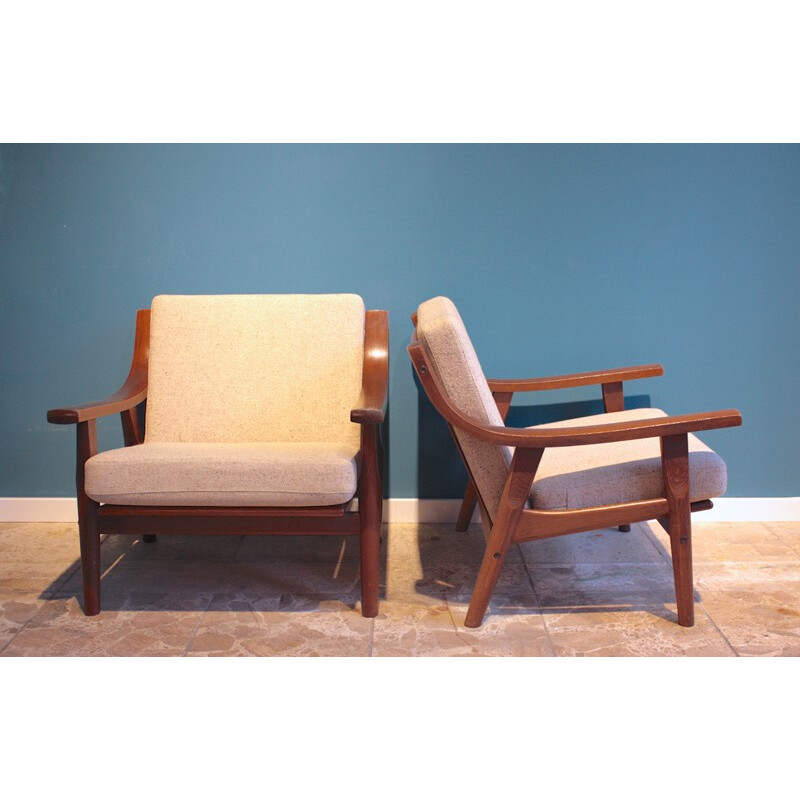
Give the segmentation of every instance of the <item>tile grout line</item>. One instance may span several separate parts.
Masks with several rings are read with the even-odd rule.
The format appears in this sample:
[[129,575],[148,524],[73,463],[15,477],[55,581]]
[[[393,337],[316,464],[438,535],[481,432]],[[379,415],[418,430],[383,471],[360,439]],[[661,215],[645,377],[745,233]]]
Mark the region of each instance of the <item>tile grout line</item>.
[[44,601],[42,604],[34,613],[20,628],[9,640],[0,650],[0,657],[16,638],[19,634],[23,632],[36,615],[44,608],[44,603],[48,601]]
[[741,655],[721,629],[701,601],[698,604],[714,629],[718,632],[721,637],[731,650],[734,657],[741,657]]
[[206,607],[200,617],[186,645],[181,657],[186,657],[187,654],[201,626],[210,607],[213,602],[214,594],[211,593]]
[[539,614],[542,619],[545,634],[552,650],[554,658],[559,656],[550,633],[547,622],[546,615],[543,614],[540,601],[537,593],[535,587],[525,555],[518,542],[516,546],[519,552],[522,563],[534,596]]

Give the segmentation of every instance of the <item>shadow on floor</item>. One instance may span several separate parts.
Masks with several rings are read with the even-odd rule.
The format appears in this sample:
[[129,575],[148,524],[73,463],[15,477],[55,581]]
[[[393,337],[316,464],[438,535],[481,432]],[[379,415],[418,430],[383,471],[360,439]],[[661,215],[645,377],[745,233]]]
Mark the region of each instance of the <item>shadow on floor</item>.
[[[631,525],[631,532],[622,532],[615,528],[568,535],[538,542],[528,542],[511,547],[487,613],[493,615],[518,614],[526,608],[542,614],[601,613],[625,611],[646,611],[677,624],[673,576],[670,556],[644,523]],[[468,604],[475,584],[484,550],[484,536],[480,525],[472,525],[463,534],[443,525],[421,525],[417,536],[422,576],[416,583],[416,592],[432,597],[445,596],[449,601]],[[701,599],[695,591],[696,602]]]
[[[101,607],[103,611],[126,610],[197,610],[197,597],[212,598],[211,604],[233,608],[256,605],[266,610],[313,611],[327,601],[336,600],[354,609],[360,606],[359,540],[357,536],[325,535],[202,536],[162,535],[154,543],[144,543],[139,536],[105,535],[101,547]],[[75,561],[42,592],[41,599],[76,599],[83,605],[81,562]],[[384,530],[381,558],[381,576],[386,572],[386,536]],[[380,598],[385,600],[385,584],[381,581]]]

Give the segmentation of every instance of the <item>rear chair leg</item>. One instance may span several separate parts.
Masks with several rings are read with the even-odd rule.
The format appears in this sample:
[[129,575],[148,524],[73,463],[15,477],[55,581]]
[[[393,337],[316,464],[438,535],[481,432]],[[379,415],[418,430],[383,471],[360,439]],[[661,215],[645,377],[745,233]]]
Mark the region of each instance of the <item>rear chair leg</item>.
[[455,527],[455,531],[462,532],[467,530],[472,518],[477,502],[477,496],[475,488],[471,478],[469,478],[464,497],[460,509]]

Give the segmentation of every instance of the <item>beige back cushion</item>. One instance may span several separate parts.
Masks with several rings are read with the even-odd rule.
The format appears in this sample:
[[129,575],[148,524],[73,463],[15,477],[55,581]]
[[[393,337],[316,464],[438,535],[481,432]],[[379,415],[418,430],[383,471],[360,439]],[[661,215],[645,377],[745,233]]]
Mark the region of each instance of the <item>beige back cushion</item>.
[[[458,311],[452,301],[444,297],[435,297],[419,306],[417,317],[417,336],[451,403],[465,414],[485,424],[500,426],[504,425],[471,342]],[[487,509],[492,518],[499,504],[512,455],[510,448],[485,443],[462,431],[456,430],[457,438]]]
[[333,442],[358,446],[360,427],[349,420],[361,392],[365,312],[363,300],[355,295],[219,295],[191,296],[161,295],[152,302],[146,433],[146,442]]

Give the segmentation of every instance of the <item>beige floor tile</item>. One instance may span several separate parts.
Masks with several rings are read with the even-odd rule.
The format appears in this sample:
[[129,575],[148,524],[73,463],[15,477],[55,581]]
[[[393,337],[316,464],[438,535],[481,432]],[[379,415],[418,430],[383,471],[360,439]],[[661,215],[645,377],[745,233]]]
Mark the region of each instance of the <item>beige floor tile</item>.
[[461,641],[473,649],[469,655],[486,656],[553,656],[555,652],[546,627],[546,623],[537,604],[531,595],[523,594],[506,598],[493,597],[480,628],[466,628],[464,623],[469,604],[467,599],[448,597],[448,604]]
[[2,653],[5,657],[16,656],[177,656],[183,655],[202,619],[211,597],[195,595],[179,598],[165,596],[130,595],[123,607],[129,610],[102,611],[99,615],[90,618],[84,615],[76,599],[48,601],[45,605],[11,641]]
[[705,613],[702,592],[695,591],[695,626],[689,630],[677,624],[674,583],[671,567],[665,564],[584,564],[531,568],[531,575],[535,592],[548,632],[559,655],[717,655],[734,656],[733,650]]
[[20,631],[29,620],[34,617],[42,607],[44,602],[37,593],[16,592],[9,595],[0,594],[0,652]]
[[510,601],[495,603],[480,629],[468,629],[463,625],[467,604],[455,602],[439,602],[427,597],[424,603],[392,600],[381,603],[381,613],[376,617],[372,654],[377,657],[514,656],[537,656],[553,654],[539,611]]
[[0,577],[0,595],[8,596],[18,594],[36,594],[43,598],[58,596],[60,589],[64,584],[75,572],[77,565],[67,570],[53,569],[41,574],[41,570],[20,568],[14,570],[14,577]]
[[772,522],[764,523],[768,529],[778,537],[782,541],[789,545],[800,555],[800,520],[793,522]]
[[24,523],[9,529],[0,531],[0,565],[18,561],[29,563],[51,563],[57,561],[65,561],[72,562],[79,558],[80,550],[77,524],[61,523]]
[[359,609],[338,600],[326,599],[310,601],[306,598],[285,596],[281,598],[261,597],[252,593],[220,593],[214,599],[195,635],[187,654],[191,656],[329,656],[348,657],[369,655],[374,621],[362,617]]
[[[545,610],[543,615],[549,636],[557,655],[570,657],[579,656],[612,657],[676,657],[680,656],[711,657],[729,657],[737,655],[701,608],[696,607],[696,623],[691,629],[678,626],[674,603],[665,606],[641,607],[608,611],[600,609],[589,612],[556,613]],[[665,618],[665,611],[669,612],[669,618]]]
[[695,582],[706,611],[729,641],[739,655],[756,656],[800,656],[800,562],[792,565],[780,564],[727,564],[707,569]]
[[[797,560],[798,552],[792,548],[789,542],[783,540],[764,523],[732,523],[728,522],[706,523],[694,521],[692,533],[693,560],[695,564],[707,563],[714,564],[730,561],[735,562],[784,562]],[[670,547],[668,535],[658,523],[653,522],[646,526],[650,536],[659,548],[665,559],[669,559]]]
[[448,607],[443,597],[437,600],[433,598],[422,598],[414,601],[404,600],[388,600],[381,603],[379,615],[374,619],[374,634],[371,655],[382,657],[415,656],[434,656],[451,655],[465,650],[464,644],[459,638]]

